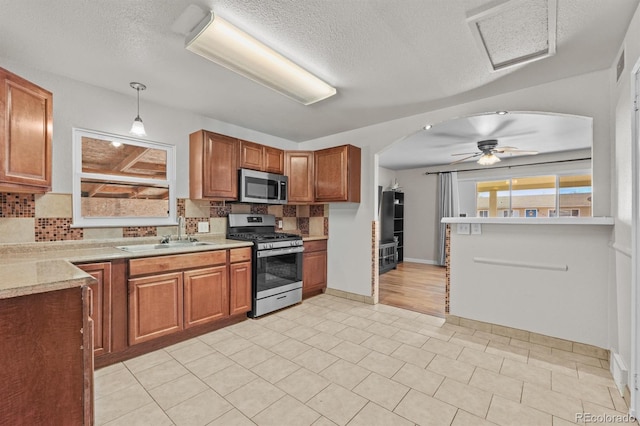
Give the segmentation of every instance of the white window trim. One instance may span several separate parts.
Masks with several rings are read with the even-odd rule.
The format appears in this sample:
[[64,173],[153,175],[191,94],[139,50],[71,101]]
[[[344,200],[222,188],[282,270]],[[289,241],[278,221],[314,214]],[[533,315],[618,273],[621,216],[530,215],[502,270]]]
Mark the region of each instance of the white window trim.
[[[132,138],[125,136],[78,128],[73,128],[73,148],[72,155],[73,177],[72,191],[73,221],[72,227],[120,227],[143,226],[167,226],[176,225],[177,221],[176,183],[175,146],[163,143]],[[114,142],[120,142],[138,146],[151,147],[164,150],[167,154],[167,179],[163,180],[159,179],[124,177],[107,176],[115,182],[133,182],[156,185],[166,185],[169,189],[169,212],[168,217],[123,217],[119,218],[107,217],[83,217],[81,213],[81,178],[103,178],[107,175],[82,172],[82,137],[89,137]]]

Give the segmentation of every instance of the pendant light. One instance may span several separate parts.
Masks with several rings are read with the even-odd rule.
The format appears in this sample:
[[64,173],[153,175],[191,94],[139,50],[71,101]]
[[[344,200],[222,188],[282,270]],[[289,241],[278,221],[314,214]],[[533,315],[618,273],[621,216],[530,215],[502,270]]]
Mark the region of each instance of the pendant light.
[[146,86],[144,84],[136,82],[131,82],[130,86],[137,91],[137,115],[134,120],[131,128],[130,133],[136,136],[146,136],[146,134],[142,120],[139,113],[140,95],[140,91],[146,89]]

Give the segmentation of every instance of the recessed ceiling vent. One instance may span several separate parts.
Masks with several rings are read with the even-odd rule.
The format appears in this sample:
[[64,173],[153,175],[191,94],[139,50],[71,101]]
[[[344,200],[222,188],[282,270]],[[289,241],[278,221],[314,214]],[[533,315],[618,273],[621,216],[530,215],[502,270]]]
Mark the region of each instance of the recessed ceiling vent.
[[484,8],[470,12],[467,21],[476,40],[481,49],[488,57],[492,72],[541,59],[554,55],[556,51],[556,28],[557,0],[502,0],[497,2],[491,2],[488,8]]

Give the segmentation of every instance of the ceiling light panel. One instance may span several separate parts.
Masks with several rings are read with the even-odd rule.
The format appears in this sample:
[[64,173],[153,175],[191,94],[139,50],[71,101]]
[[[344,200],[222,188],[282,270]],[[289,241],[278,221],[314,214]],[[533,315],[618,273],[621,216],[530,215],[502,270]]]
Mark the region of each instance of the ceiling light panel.
[[314,103],[332,96],[336,93],[336,89],[238,28],[211,12],[187,37],[186,44],[187,49],[252,80],[281,93],[305,105]]
[[557,0],[511,0],[489,9],[484,10],[469,17],[468,22],[476,41],[488,58],[493,71],[495,71],[548,57],[554,55],[556,50],[556,18]]

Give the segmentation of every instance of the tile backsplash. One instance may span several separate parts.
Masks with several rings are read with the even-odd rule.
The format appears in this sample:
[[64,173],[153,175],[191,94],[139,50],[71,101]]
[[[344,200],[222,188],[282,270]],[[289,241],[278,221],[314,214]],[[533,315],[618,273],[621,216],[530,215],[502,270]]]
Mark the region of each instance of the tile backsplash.
[[[72,228],[72,200],[70,194],[57,194],[53,193],[41,194],[0,193],[0,243],[46,242],[51,241],[107,239],[129,237],[143,237],[177,234],[176,226],[144,226],[113,228]],[[311,205],[277,205],[226,203],[215,201],[183,199],[177,199],[177,214],[186,218],[186,233],[196,235],[199,222],[209,221],[209,232],[213,234],[222,234],[226,232],[228,213],[244,213],[271,214],[275,216],[277,229],[281,231],[299,233],[303,235],[328,235],[329,219],[329,206],[325,204]]]

